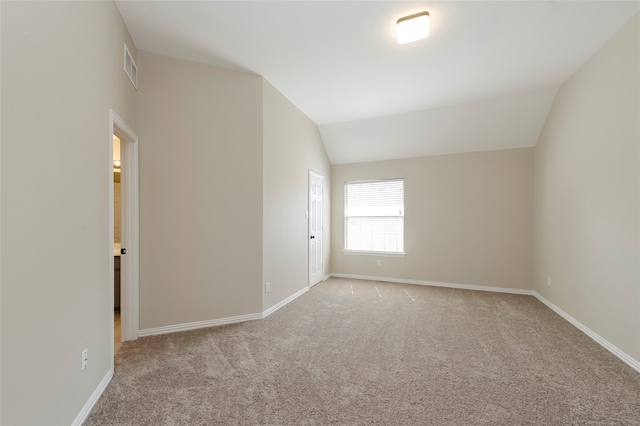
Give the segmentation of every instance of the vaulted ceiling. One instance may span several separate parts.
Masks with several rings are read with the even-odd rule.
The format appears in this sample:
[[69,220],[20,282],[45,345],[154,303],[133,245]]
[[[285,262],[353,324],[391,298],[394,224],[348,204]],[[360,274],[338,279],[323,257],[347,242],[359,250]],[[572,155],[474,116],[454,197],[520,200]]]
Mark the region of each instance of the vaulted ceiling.
[[[319,126],[330,159],[333,164],[534,146],[552,104],[557,88],[579,68],[640,9],[638,1],[513,1],[509,2],[479,1],[422,2],[386,1],[302,1],[116,1],[117,5],[138,49],[203,63],[262,75]],[[398,18],[423,10],[430,11],[431,29],[428,39],[399,46],[395,40],[395,23]]]

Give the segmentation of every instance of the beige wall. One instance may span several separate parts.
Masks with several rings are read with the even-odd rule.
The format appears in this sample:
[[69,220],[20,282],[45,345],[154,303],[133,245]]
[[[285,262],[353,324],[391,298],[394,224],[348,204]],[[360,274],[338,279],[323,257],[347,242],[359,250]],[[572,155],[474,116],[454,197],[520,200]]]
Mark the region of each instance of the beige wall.
[[[346,274],[523,289],[531,289],[532,280],[533,148],[519,149],[340,165],[332,166],[332,245],[331,258],[332,272]],[[343,253],[344,243],[344,182],[349,181],[394,178],[404,178],[405,196],[405,257],[383,257]],[[382,259],[382,268],[375,265],[378,259]]]
[[[122,70],[123,42],[136,57],[136,50],[113,2],[2,2],[1,7],[1,236],[1,424],[70,424],[109,370],[109,301],[109,189],[108,110],[112,107],[140,137],[141,247],[141,329],[261,312],[302,288],[307,279],[306,185],[308,168],[323,174],[331,185],[332,230],[329,235],[329,202],[325,202],[325,273],[329,270],[328,251],[331,244],[331,272],[516,288],[532,288],[630,355],[640,361],[640,292],[639,35],[638,15],[561,88],[535,152],[535,211],[533,204],[533,151],[525,149],[334,166],[330,169],[315,125],[260,77],[139,52],[139,96]],[[382,258],[383,267],[375,267],[376,257],[343,254],[343,185],[346,180],[404,177],[406,195],[405,258]],[[89,348],[89,369],[80,371],[80,352]],[[264,281],[272,281],[271,293],[264,295]]]
[[305,287],[308,283],[308,222],[304,215],[308,208],[308,171],[312,170],[325,176],[324,216],[324,274],[329,273],[330,223],[330,200],[329,196],[330,166],[317,126],[282,95],[268,82],[264,81],[263,90],[264,122],[263,225],[264,232],[263,251],[263,283],[270,282],[270,293],[266,294],[263,287],[263,311]]
[[140,51],[138,55],[138,120],[140,184],[140,328],[144,329],[258,313],[262,307],[262,189],[263,167],[262,128],[262,77],[228,70]]
[[[2,126],[1,189],[2,197],[1,252],[2,287],[1,312],[2,363],[1,424],[71,424],[109,369],[109,324],[114,319],[108,308],[114,296],[109,293],[110,238],[109,231],[109,182],[113,179],[109,156],[109,109],[113,108],[134,130],[136,123],[136,93],[123,70],[123,43],[127,43],[134,57],[137,51],[113,2],[3,2],[1,6],[1,96]],[[87,347],[89,354],[89,368],[81,372],[81,351]]]
[[[639,29],[640,15],[636,15],[575,74],[559,90],[535,151],[535,289],[554,304],[640,362],[640,296],[639,255],[640,181],[639,177],[640,109],[640,38]],[[547,286],[547,277],[551,277],[551,287]]]

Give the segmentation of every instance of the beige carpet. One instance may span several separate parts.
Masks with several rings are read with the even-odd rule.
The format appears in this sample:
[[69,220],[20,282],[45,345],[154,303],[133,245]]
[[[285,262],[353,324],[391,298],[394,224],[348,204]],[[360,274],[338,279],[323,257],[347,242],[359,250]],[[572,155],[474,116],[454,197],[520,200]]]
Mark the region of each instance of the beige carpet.
[[115,376],[89,417],[85,425],[210,425],[361,425],[640,425],[640,375],[540,303],[534,297],[484,292],[339,279],[332,278],[263,320],[152,337],[124,343],[115,359]]

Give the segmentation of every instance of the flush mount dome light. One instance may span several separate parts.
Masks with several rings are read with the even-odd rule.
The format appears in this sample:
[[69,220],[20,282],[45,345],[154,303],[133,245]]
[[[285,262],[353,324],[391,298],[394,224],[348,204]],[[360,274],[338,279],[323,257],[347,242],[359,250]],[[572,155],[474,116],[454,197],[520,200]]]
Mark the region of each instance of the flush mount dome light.
[[397,20],[396,31],[397,40],[398,44],[405,44],[424,39],[428,36],[429,32],[430,17],[429,12],[425,11],[403,17]]

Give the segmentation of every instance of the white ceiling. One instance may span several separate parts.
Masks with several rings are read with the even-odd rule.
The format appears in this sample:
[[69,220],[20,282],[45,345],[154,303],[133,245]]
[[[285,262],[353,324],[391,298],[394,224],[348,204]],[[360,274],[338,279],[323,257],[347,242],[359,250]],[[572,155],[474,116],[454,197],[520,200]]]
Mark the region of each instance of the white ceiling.
[[[255,73],[263,76],[319,126],[330,159],[333,164],[450,153],[534,146],[551,105],[556,89],[570,76],[640,9],[639,1],[520,1],[500,2],[478,1],[423,2],[385,1],[300,1],[116,1],[118,7],[138,49],[222,67]],[[395,43],[394,25],[397,18],[423,10],[430,11],[432,31],[426,40],[404,45]]]

